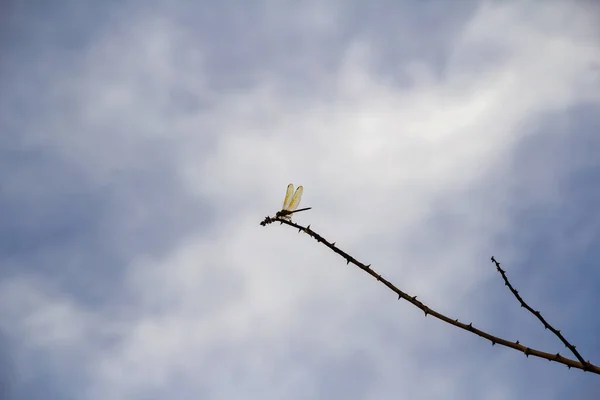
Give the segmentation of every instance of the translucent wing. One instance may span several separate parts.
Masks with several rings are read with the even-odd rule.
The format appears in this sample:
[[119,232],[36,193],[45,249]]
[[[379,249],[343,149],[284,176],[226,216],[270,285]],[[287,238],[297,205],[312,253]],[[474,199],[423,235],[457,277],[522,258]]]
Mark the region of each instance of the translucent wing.
[[303,190],[303,186],[299,186],[296,190],[292,199],[287,209],[285,210],[290,211],[295,211],[298,206],[300,202],[302,196]]
[[287,187],[286,196],[285,196],[282,209],[285,210],[289,207],[291,202],[292,202],[292,195],[294,191],[294,187],[293,184],[290,183]]

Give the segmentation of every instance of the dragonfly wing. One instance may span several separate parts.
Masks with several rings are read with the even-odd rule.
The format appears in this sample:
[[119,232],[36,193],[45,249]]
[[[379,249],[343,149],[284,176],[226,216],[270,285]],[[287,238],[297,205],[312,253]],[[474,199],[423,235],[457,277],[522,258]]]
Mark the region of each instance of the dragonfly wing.
[[302,196],[303,190],[303,186],[299,186],[296,190],[292,199],[287,209],[286,207],[286,210],[290,211],[294,211],[298,206],[300,202]]
[[285,210],[288,208],[292,200],[294,189],[294,188],[293,184],[290,183],[287,187],[286,196],[285,196],[282,209]]

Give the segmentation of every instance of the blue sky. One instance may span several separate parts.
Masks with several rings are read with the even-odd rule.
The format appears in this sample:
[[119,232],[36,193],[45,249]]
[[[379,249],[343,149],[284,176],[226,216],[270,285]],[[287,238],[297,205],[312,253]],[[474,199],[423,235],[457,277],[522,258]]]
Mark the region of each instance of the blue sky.
[[589,398],[600,390],[599,377],[522,355],[426,317],[321,245],[283,226],[259,227],[260,220],[279,209],[288,182],[305,185],[303,204],[314,209],[294,216],[435,309],[497,335],[569,357],[563,346],[513,299],[488,259],[496,255],[520,293],[593,362],[600,364],[599,273],[600,240],[600,134],[600,43],[597,26],[600,10],[589,1],[547,2],[338,1],[170,2],[66,1],[21,1],[4,5],[0,34],[0,388],[8,399],[373,399],[400,398],[422,399]]

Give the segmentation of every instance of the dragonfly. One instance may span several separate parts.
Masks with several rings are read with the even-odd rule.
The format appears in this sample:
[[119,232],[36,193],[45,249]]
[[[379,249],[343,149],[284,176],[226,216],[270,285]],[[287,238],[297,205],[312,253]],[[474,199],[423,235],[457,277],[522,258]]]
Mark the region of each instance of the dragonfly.
[[276,218],[279,218],[291,221],[291,214],[302,211],[308,210],[312,208],[312,207],[297,209],[301,199],[303,191],[303,186],[298,186],[294,193],[294,185],[290,183],[287,187],[286,194],[283,204],[282,210],[276,213]]

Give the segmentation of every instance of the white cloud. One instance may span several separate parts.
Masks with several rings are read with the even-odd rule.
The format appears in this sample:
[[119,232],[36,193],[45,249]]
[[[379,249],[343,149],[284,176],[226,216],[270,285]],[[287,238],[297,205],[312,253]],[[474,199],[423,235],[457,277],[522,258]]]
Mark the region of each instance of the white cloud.
[[[62,343],[86,354],[83,371],[90,383],[85,398],[142,398],[177,385],[211,392],[214,398],[235,397],[292,398],[308,387],[308,395],[322,397],[316,379],[329,360],[344,357],[350,349],[363,354],[375,377],[363,383],[373,398],[387,397],[394,385],[402,385],[411,398],[460,395],[477,366],[457,361],[434,370],[436,353],[418,358],[430,345],[447,355],[453,351],[438,323],[425,319],[359,272],[308,239],[280,226],[257,227],[264,213],[276,211],[288,181],[306,185],[304,204],[315,209],[296,217],[354,254],[441,312],[458,313],[471,289],[490,277],[478,267],[487,260],[495,235],[511,228],[512,199],[507,197],[515,182],[533,182],[534,200],[554,201],[561,178],[571,167],[560,163],[510,176],[512,155],[546,113],[563,111],[584,101],[600,101],[590,65],[598,59],[592,18],[572,5],[541,6],[485,3],[464,28],[454,45],[443,76],[437,77],[416,59],[398,67],[424,78],[408,88],[399,88],[372,71],[372,46],[367,38],[350,43],[334,80],[314,91],[315,97],[296,97],[277,86],[281,77],[265,75],[254,87],[235,93],[215,94],[208,89],[210,77],[203,72],[204,58],[191,33],[164,19],[129,21],[91,47],[72,74],[57,81],[51,98],[60,99],[62,94],[77,105],[74,110],[60,109],[47,121],[49,134],[36,140],[61,147],[59,153],[99,182],[109,181],[115,172],[147,167],[159,160],[174,171],[187,191],[215,206],[216,224],[180,243],[158,260],[143,254],[132,262],[109,303],[123,306],[118,313],[89,310],[77,301],[21,280],[4,282],[2,316],[11,315],[9,328],[23,347],[62,363]],[[169,94],[178,90],[210,100],[209,105],[182,112],[172,106]],[[486,381],[481,391],[501,399],[509,391],[502,382]],[[93,350],[104,334],[114,338],[112,345]],[[475,196],[494,185],[497,197]],[[316,23],[328,33],[331,15]],[[293,348],[294,339],[309,350],[307,354]],[[442,214],[455,216],[447,223],[439,222]],[[572,25],[558,23],[567,14]],[[380,333],[389,329],[394,337]],[[567,131],[551,134],[569,136]]]

